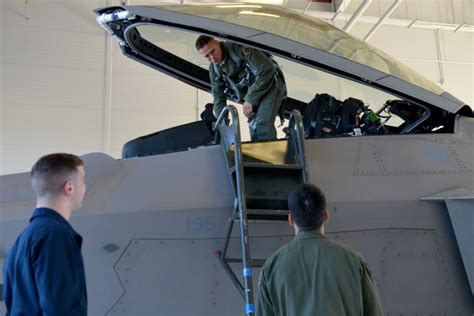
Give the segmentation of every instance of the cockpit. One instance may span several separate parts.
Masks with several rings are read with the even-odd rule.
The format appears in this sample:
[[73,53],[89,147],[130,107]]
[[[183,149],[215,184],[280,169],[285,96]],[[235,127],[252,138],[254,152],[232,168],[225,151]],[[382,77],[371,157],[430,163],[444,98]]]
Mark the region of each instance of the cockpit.
[[[282,103],[286,118],[294,108],[298,110],[304,115],[306,137],[310,138],[418,133],[453,132],[454,115],[442,109],[408,101],[395,95],[374,87],[373,83],[363,84],[344,76],[320,69],[310,67],[295,60],[272,55],[284,74],[288,90],[288,98]],[[152,60],[165,62],[174,72],[194,74],[192,84],[197,82],[208,83],[209,62],[199,55],[193,45],[198,34],[169,27],[152,24],[142,24],[127,33],[125,37],[134,50],[145,53]],[[224,41],[229,39],[216,37]]]
[[[133,59],[201,90],[210,91],[209,72],[209,62],[196,51],[194,44],[197,37],[204,34],[223,41],[229,41],[259,49],[272,56],[279,66],[285,78],[288,94],[283,103],[283,115],[288,117],[292,110],[297,109],[304,115],[305,138],[351,137],[402,134],[453,133],[456,114],[473,116],[470,107],[411,69],[378,49],[322,21],[273,6],[242,4],[177,6],[170,5],[143,7],[115,7],[97,11],[99,23],[117,39],[124,54]],[[228,103],[232,104],[232,96],[228,95]]]

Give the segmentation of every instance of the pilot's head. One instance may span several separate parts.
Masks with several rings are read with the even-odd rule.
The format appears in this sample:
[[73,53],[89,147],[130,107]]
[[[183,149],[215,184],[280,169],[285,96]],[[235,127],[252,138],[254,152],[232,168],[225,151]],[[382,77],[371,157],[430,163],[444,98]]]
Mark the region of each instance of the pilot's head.
[[216,64],[220,64],[223,60],[223,52],[221,47],[220,42],[213,38],[205,35],[200,35],[197,40],[195,44],[196,48],[200,54],[206,58],[210,62]]
[[316,230],[320,231],[324,234],[323,224],[329,219],[329,214],[326,209],[326,199],[324,193],[319,188],[312,184],[303,184],[296,187],[290,194],[288,198],[288,206],[290,211],[289,216],[289,223],[293,226],[297,226],[296,232],[303,230]]

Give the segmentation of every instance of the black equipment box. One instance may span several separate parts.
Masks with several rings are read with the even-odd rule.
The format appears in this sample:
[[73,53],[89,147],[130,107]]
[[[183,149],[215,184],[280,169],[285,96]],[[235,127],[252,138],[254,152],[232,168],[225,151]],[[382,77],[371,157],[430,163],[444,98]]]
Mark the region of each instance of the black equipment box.
[[206,121],[198,121],[171,128],[151,134],[139,137],[126,143],[123,147],[122,152],[122,159],[134,157],[139,157],[162,154],[183,151],[194,148],[211,144],[215,137],[208,127]]

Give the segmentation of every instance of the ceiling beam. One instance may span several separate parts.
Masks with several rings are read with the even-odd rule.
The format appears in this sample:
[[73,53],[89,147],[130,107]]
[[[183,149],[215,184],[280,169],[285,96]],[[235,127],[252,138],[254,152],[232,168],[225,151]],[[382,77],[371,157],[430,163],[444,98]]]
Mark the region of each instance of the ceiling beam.
[[361,4],[343,28],[344,31],[349,32],[350,30],[363,14],[369,6],[371,4],[372,0],[363,0],[363,2]]
[[[435,22],[429,22],[417,20],[409,20],[389,18],[384,22],[387,25],[404,27],[412,29],[416,28],[429,29],[438,29],[442,30],[447,31],[465,32],[474,33],[474,25],[466,24],[458,25],[460,24],[454,24]],[[306,14],[320,19],[329,21],[330,20],[346,21],[350,18],[350,14],[343,13],[337,14],[333,12],[319,11],[308,11]],[[370,16],[361,16],[359,19],[360,22],[372,24],[376,24],[379,18]]]
[[351,0],[334,0],[334,8],[335,12],[344,12],[350,4]]
[[379,20],[373,27],[366,35],[363,39],[366,43],[369,40],[382,25],[396,9],[400,4],[403,0],[395,0],[391,7],[389,8]]

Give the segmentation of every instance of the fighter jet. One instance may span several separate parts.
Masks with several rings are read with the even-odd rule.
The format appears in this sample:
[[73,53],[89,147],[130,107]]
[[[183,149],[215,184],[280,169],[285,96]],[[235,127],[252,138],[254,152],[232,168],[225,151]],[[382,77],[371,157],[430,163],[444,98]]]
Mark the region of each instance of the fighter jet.
[[[70,221],[84,237],[83,252],[86,269],[90,315],[231,315],[254,314],[246,290],[250,288],[255,298],[260,263],[293,237],[291,229],[282,219],[286,214],[285,198],[289,188],[298,182],[310,182],[320,186],[327,196],[332,218],[326,229],[329,236],[352,246],[365,257],[381,294],[386,315],[471,315],[474,311],[474,162],[474,119],[470,107],[431,82],[381,51],[320,20],[279,7],[259,4],[207,4],[203,5],[118,6],[96,9],[98,23],[115,39],[126,56],[204,91],[210,91],[207,63],[194,49],[195,39],[201,34],[259,49],[273,56],[281,67],[287,81],[288,97],[283,105],[288,117],[292,113],[288,140],[240,144],[237,117],[231,107],[232,124],[219,124],[220,143],[197,146],[191,149],[161,153],[147,145],[141,148],[135,140],[125,146],[123,159],[114,159],[106,154],[94,153],[83,156],[86,165],[88,190],[83,206]],[[17,236],[26,225],[34,206],[34,198],[27,173],[0,176],[0,264]],[[247,244],[242,244],[242,233],[232,224],[245,222]],[[250,263],[249,267],[241,277],[242,267]],[[305,116],[301,122],[295,108]]]

